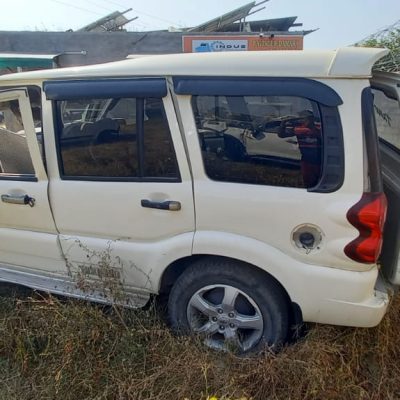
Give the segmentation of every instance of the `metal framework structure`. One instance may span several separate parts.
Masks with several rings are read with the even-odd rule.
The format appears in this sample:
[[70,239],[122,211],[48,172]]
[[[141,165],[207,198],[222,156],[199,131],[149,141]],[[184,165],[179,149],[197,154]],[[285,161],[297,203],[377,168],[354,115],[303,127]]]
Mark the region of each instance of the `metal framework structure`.
[[90,24],[78,30],[78,32],[112,32],[122,30],[124,26],[128,23],[137,19],[139,17],[136,17],[129,19],[123,15],[127,13],[133,9],[131,8],[123,12],[116,11],[106,16],[101,18]]
[[197,26],[188,29],[187,32],[216,32],[224,30],[225,27],[230,25],[235,22],[240,21],[244,21],[247,16],[254,14],[266,8],[264,7],[258,8],[257,10],[251,11],[256,7],[269,1],[270,0],[264,0],[258,3],[255,1],[251,2],[245,5],[213,19]]
[[[262,0],[260,1],[252,1],[236,9],[194,27],[184,28],[170,28],[169,30],[173,32],[202,33],[207,34],[212,33],[235,32],[288,32],[291,27],[301,27],[303,24],[296,22],[297,18],[296,16],[281,18],[246,21],[246,18],[266,8],[263,4],[270,0]],[[126,24],[137,19],[138,17],[128,19],[123,15],[133,10],[131,8],[123,12],[116,11],[87,25],[76,32],[113,32],[123,30]],[[303,31],[303,35],[313,32],[313,30]]]

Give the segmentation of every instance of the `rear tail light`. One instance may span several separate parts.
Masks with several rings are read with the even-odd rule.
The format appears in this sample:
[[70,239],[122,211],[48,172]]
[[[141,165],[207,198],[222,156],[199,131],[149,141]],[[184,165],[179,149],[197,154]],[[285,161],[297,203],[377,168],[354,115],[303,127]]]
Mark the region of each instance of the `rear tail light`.
[[344,251],[346,255],[357,262],[366,263],[373,263],[377,262],[379,256],[382,248],[383,238],[383,229],[386,217],[387,207],[387,201],[384,193],[380,192],[376,193],[364,193],[360,201],[349,210],[347,214],[347,218],[352,225],[359,230],[359,236],[345,247]]

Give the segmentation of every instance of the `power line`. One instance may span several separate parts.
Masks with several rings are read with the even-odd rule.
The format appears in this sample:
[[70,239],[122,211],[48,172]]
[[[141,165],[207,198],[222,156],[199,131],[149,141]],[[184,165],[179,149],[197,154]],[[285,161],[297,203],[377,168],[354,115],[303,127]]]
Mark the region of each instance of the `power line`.
[[120,7],[126,8],[127,6],[117,2],[110,0],[101,0],[109,4],[110,3],[116,5]]
[[156,19],[160,21],[165,22],[171,24],[178,25],[180,25],[176,23],[176,22],[161,18],[157,17],[152,15],[139,10],[131,9],[137,13],[142,14],[151,18]]
[[[160,21],[175,25],[180,25],[173,21],[161,18],[145,12],[135,9],[132,8],[132,11],[136,12],[136,13],[144,15],[151,18],[156,19]],[[99,0],[110,4],[110,3],[121,7],[127,7],[127,6],[120,3],[116,2],[112,0]]]
[[109,8],[103,7],[105,6],[100,5],[94,1],[90,0],[86,0],[86,2],[90,3],[99,8],[101,8],[110,12],[115,11]]
[[[63,5],[90,13],[99,16],[103,16],[104,14],[95,11],[82,7],[67,3],[61,0],[50,0],[52,1]],[[154,25],[144,24],[143,22],[135,22],[135,25],[140,25],[145,28],[154,29],[161,29],[164,28],[156,25]],[[156,19],[166,22],[175,24],[175,23],[171,21],[165,20],[149,14],[135,10],[131,9],[137,13],[145,15],[150,17]],[[98,7],[100,7],[108,11],[112,11],[111,9],[107,8],[104,7],[98,4],[91,0],[85,0],[88,2]],[[123,5],[119,3],[109,0],[103,0],[101,1],[106,1],[107,3],[111,3],[125,8],[126,6]]]
[[98,13],[92,10],[87,9],[82,7],[77,6],[67,3],[64,2],[60,0],[51,0],[51,1],[67,6],[84,11],[97,15],[102,16],[103,14]]

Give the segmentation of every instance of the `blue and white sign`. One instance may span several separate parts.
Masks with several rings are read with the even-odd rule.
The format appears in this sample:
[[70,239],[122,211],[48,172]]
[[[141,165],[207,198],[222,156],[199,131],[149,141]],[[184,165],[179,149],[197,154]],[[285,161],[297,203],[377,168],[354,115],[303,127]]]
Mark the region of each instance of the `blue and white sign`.
[[248,40],[206,40],[208,39],[202,40],[198,40],[194,39],[196,40],[192,40],[192,52],[212,52],[235,51],[248,51]]

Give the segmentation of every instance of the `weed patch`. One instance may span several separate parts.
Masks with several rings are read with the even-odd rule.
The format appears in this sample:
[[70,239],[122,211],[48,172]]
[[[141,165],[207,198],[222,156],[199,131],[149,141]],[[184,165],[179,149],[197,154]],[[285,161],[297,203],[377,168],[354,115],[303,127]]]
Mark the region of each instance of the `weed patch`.
[[395,399],[400,397],[400,348],[398,342],[400,334],[400,300],[395,298],[389,313],[378,327],[371,329],[359,329],[322,326],[312,326],[306,338],[286,348],[277,355],[267,353],[254,358],[240,358],[206,349],[198,338],[177,337],[172,335],[153,309],[142,311],[115,309],[72,300],[63,301],[53,297],[35,294],[28,297],[16,295],[0,298],[0,398],[6,400],[61,399],[65,400],[90,399],[206,399],[214,396],[219,399]]

